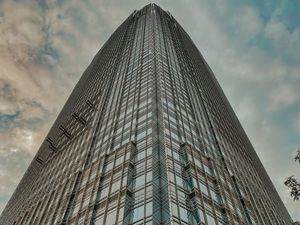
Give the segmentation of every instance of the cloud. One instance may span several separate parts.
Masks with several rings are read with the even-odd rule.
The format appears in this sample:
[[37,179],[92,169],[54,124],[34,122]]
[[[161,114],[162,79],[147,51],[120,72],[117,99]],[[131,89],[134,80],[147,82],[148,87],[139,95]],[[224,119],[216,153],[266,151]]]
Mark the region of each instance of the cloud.
[[12,102],[9,98],[5,98],[4,96],[0,96],[0,115],[13,115],[17,110],[18,112],[18,106]]
[[25,171],[25,168],[27,168],[32,157],[32,155],[27,152],[19,151],[15,148],[11,147],[12,148],[4,148],[1,144],[0,151],[0,156],[1,154],[0,163],[0,191],[1,195],[0,200],[0,204],[1,210],[6,202],[12,195],[14,189],[20,180],[22,176]]
[[289,106],[294,105],[299,99],[299,94],[298,89],[290,85],[288,85],[284,84],[280,86],[275,88],[269,93],[270,103],[270,110],[274,110],[275,111],[279,109],[285,108]]
[[[51,42],[46,38],[45,33],[41,32],[44,25],[44,16],[34,3],[26,2],[15,2],[5,1],[0,3],[1,9],[5,13],[1,15],[0,31],[1,35],[0,42],[0,120],[1,124],[0,129],[0,177],[1,207],[8,200],[32,158],[38,149],[41,143],[59,110],[62,106],[74,83],[57,67],[58,61],[45,51]],[[37,60],[43,55],[49,59],[40,64]]]
[[235,17],[233,18],[233,22],[236,28],[236,34],[241,40],[239,41],[248,41],[253,38],[260,33],[263,27],[263,24],[260,18],[259,13],[259,12],[252,7],[248,6],[249,7],[243,7],[237,11]]
[[295,126],[296,130],[300,133],[300,111],[299,111],[295,121]]
[[[8,199],[60,110],[71,90],[88,64],[99,49],[117,27],[134,9],[142,7],[149,2],[145,0],[119,1],[115,0],[63,1],[47,0],[25,1],[2,1],[0,5],[1,11],[0,18],[0,115],[5,122],[5,132],[0,131],[0,202]],[[281,12],[276,8],[268,21],[263,20],[258,8],[245,4],[239,5],[232,1],[217,0],[213,1],[201,1],[157,0],[156,2],[171,13],[188,32],[214,72],[258,153],[284,201],[295,218],[300,218],[296,204],[292,204],[282,183],[285,176],[296,173],[297,168],[291,164],[293,151],[298,143],[289,143],[285,138],[296,134],[290,132],[296,127],[300,129],[300,118],[295,111],[299,102],[298,87],[300,83],[299,28],[288,29],[278,16]],[[284,115],[278,118],[274,115],[286,110],[295,110],[290,114],[295,117],[292,124]],[[11,166],[18,163],[16,169]]]
[[284,23],[285,22],[280,21],[277,15],[279,10],[281,9],[277,9],[273,14],[271,18],[266,25],[264,29],[264,36],[271,41],[272,45],[273,48],[280,52],[280,55],[284,56],[289,58],[289,60],[300,60],[299,52],[300,50],[300,26],[296,27],[292,30],[287,27]]

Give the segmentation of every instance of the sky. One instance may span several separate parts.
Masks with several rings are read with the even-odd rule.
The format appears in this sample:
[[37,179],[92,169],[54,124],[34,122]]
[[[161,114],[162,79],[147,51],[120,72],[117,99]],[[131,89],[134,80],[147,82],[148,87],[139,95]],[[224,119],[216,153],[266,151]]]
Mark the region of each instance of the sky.
[[[152,0],[157,4],[170,12],[189,34],[213,71],[282,199],[294,220],[300,220],[300,201],[293,201],[283,183],[286,177],[293,175],[300,180],[300,165],[292,160],[300,146],[300,16],[300,0],[242,0]],[[87,0],[83,1],[51,0],[0,0],[0,212],[2,211],[54,121],[74,86],[93,57],[117,27],[136,9],[139,9],[151,2],[144,0]]]

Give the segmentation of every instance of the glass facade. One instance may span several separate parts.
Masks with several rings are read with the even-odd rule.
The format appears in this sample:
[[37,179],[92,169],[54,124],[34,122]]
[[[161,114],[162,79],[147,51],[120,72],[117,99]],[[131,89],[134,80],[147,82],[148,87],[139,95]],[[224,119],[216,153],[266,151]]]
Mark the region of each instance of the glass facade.
[[153,3],[138,11],[134,11],[113,34],[95,57],[78,83],[0,217],[0,224],[11,225],[57,224],[66,225],[136,225],[140,224],[155,225],[169,224],[244,225],[292,225],[291,219],[246,135],[209,67],[185,31],[171,15]]

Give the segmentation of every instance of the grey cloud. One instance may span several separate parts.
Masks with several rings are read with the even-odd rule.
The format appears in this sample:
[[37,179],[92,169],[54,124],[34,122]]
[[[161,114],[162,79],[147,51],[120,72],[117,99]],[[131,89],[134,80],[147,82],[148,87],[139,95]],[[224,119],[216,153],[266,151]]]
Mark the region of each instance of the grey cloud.
[[294,123],[295,121],[295,127],[298,133],[300,133],[300,110],[297,115],[297,118],[296,116]]
[[[35,4],[23,1],[25,2],[3,2],[0,7],[6,11],[0,25],[0,90],[1,114],[0,118],[1,122],[0,137],[0,186],[1,198],[8,199],[38,148],[41,142],[70,91],[74,81],[70,81],[66,74],[57,68],[57,59],[51,46],[51,34],[46,31],[41,32],[45,20],[41,11],[37,10]],[[13,10],[14,14],[10,14]],[[1,205],[3,208],[3,201]]]
[[278,87],[274,88],[270,93],[270,97],[269,95],[270,101],[270,110],[274,110],[275,111],[281,108],[285,108],[291,105],[293,105],[297,102],[298,102],[300,95],[299,97],[298,87],[294,87],[292,84],[288,84],[288,85],[283,84]]
[[264,36],[270,40],[274,49],[275,49],[279,52],[281,56],[287,57],[290,59],[288,60],[300,61],[299,50],[300,52],[300,27],[296,27],[295,29],[290,30],[283,22],[279,20],[277,15],[279,10],[280,12],[281,10],[279,7],[273,14],[271,18],[266,25],[264,31]]
[[[145,0],[111,1],[97,1],[54,1],[40,0],[36,2],[26,1],[17,3],[5,0],[0,6],[6,12],[14,11],[14,15],[5,14],[0,21],[0,77],[10,88],[10,98],[4,98],[5,107],[0,109],[8,115],[14,115],[17,111],[21,112],[14,121],[13,125],[4,133],[0,133],[0,155],[8,154],[5,159],[15,162],[22,159],[14,158],[10,151],[15,151],[26,156],[20,166],[13,171],[7,164],[0,168],[0,183],[9,180],[0,189],[0,196],[10,196],[4,192],[13,189],[18,182],[14,180],[10,182],[9,177],[19,178],[38,148],[71,90],[92,58],[114,30],[134,9],[138,9],[149,3]],[[287,191],[281,182],[288,173],[293,174],[297,168],[290,165],[291,156],[296,146],[286,145],[284,138],[284,128],[272,121],[272,110],[266,111],[267,107],[279,110],[286,108],[287,99],[279,99],[275,108],[276,98],[274,87],[280,88],[284,83],[294,95],[294,85],[300,83],[299,73],[300,66],[296,64],[289,64],[281,58],[271,54],[256,46],[249,46],[249,41],[260,35],[265,35],[279,49],[289,46],[284,53],[294,58],[294,50],[284,39],[297,43],[297,31],[287,32],[284,26],[277,21],[271,21],[265,26],[255,8],[244,6],[236,10],[225,1],[189,1],[169,0],[165,1],[155,1],[165,9],[170,11],[188,32],[214,71],[225,92],[268,171],[271,177],[279,177],[274,182],[280,194],[295,217],[300,217],[296,205],[291,203],[287,195]],[[290,102],[289,106],[297,104],[297,100]],[[271,34],[279,35],[275,39],[271,38]]]
[[4,149],[0,148],[0,190],[1,194],[0,203],[1,201],[0,207],[3,206],[3,202],[6,202],[12,194],[15,188],[25,171],[25,169],[29,164],[30,161],[32,157],[31,154],[22,151],[18,151],[13,148],[9,149]]

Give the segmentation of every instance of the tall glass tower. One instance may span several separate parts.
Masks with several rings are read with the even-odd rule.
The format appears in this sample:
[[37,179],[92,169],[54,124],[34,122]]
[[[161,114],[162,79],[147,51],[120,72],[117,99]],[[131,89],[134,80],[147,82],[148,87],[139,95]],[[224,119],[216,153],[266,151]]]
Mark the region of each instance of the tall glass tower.
[[46,138],[0,217],[0,225],[76,225],[136,225],[140,224],[155,225],[173,224],[240,225],[291,225],[292,221],[286,209],[214,76],[212,72],[188,35],[172,16],[152,3],[138,11],[134,11],[117,29],[98,53],[86,70],[66,103]]

